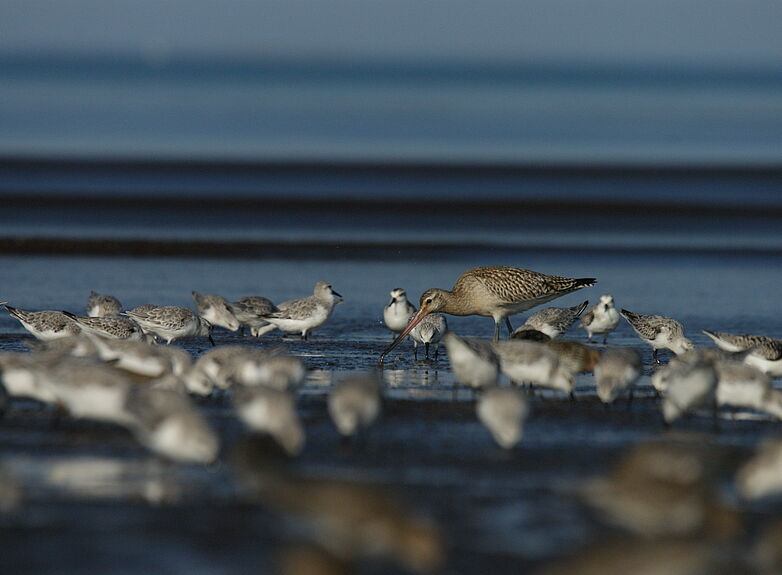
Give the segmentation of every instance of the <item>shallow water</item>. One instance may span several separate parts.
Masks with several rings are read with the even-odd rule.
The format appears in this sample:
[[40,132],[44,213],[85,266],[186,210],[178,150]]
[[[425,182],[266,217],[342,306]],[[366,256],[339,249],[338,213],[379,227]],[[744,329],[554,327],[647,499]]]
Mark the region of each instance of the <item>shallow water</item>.
[[[90,289],[115,294],[127,308],[143,303],[191,305],[190,290],[236,297],[262,294],[276,301],[308,295],[315,281],[326,278],[345,297],[330,321],[307,341],[284,340],[291,353],[301,356],[311,371],[298,406],[309,434],[305,450],[295,464],[302,473],[314,478],[346,478],[380,485],[441,524],[448,542],[448,573],[523,573],[599,538],[607,531],[573,495],[584,478],[602,473],[621,452],[637,442],[665,433],[646,374],[636,401],[607,410],[594,397],[591,375],[580,376],[576,404],[553,394],[532,398],[532,410],[521,445],[508,454],[499,449],[476,419],[470,393],[461,390],[452,401],[453,382],[444,352],[437,360],[413,360],[408,342],[390,356],[384,371],[387,399],[382,420],[359,444],[345,445],[328,419],[324,399],[330,385],[352,371],[372,368],[391,337],[382,324],[382,310],[393,287],[404,287],[413,301],[428,286],[448,287],[463,270],[490,263],[519,265],[550,273],[598,278],[598,286],[558,299],[556,305],[572,305],[610,291],[619,306],[643,313],[663,313],[681,320],[695,343],[706,344],[701,328],[782,336],[777,295],[782,276],[779,255],[665,253],[651,254],[592,253],[472,252],[462,258],[457,251],[448,259],[422,258],[411,252],[401,259],[372,261],[334,258],[242,259],[51,257],[0,256],[4,277],[1,298],[22,309],[63,309],[82,313]],[[127,432],[113,426],[63,418],[28,401],[14,402],[0,423],[0,463],[24,485],[26,500],[20,510],[0,516],[0,547],[5,568],[14,573],[164,572],[179,573],[270,572],[276,548],[297,531],[262,507],[247,502],[226,457],[244,433],[226,398],[216,397],[198,403],[219,432],[224,446],[220,463],[212,466],[165,465],[140,447]],[[745,454],[765,435],[780,432],[780,423],[763,420],[723,420],[713,442]],[[493,323],[484,317],[448,317],[450,327],[460,334],[490,337]],[[26,337],[17,322],[4,313],[0,315],[0,349],[22,349]],[[282,341],[274,332],[258,340],[216,330],[217,344],[242,343],[272,348]],[[641,345],[624,321],[609,339],[609,345]],[[676,427],[710,434],[711,420],[696,417]],[[779,505],[749,506],[754,515],[767,516],[780,511]],[[195,355],[208,349],[208,342],[195,340],[182,344]],[[362,573],[397,573],[396,568],[369,563]],[[575,327],[569,336],[584,342],[586,334]],[[651,350],[642,349],[648,367]],[[732,493],[727,475],[724,489]]]

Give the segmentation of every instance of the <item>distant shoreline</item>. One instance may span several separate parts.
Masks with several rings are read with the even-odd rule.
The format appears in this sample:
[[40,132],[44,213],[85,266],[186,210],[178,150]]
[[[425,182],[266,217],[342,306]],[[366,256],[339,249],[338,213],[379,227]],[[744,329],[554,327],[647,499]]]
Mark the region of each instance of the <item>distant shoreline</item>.
[[185,209],[223,212],[233,210],[296,210],[318,208],[360,213],[381,208],[385,213],[408,212],[414,206],[421,213],[479,213],[598,214],[637,215],[639,208],[665,209],[665,213],[687,217],[733,217],[737,216],[782,218],[782,158],[779,164],[749,165],[674,165],[618,164],[465,162],[308,160],[269,161],[241,159],[110,158],[0,155],[0,200],[5,208],[37,208],[56,210],[82,204],[98,209]]
[[470,177],[505,176],[554,176],[603,177],[621,175],[638,178],[655,178],[669,176],[680,178],[700,178],[708,176],[735,178],[782,178],[782,155],[778,162],[747,163],[743,162],[714,164],[705,163],[603,162],[555,161],[526,163],[497,161],[440,161],[384,160],[310,159],[266,160],[256,159],[156,158],[144,156],[130,157],[106,157],[10,155],[0,155],[0,170],[47,170],[82,172],[86,171],[107,173],[139,170],[150,173],[187,171],[195,173],[259,175],[270,174],[355,175],[372,175],[397,174]]
[[490,252],[496,254],[542,253],[625,254],[631,255],[656,254],[782,256],[782,251],[778,247],[744,246],[735,248],[694,246],[686,247],[650,246],[569,245],[561,246],[530,245],[526,246],[485,243],[469,243],[462,246],[452,242],[426,242],[406,241],[390,243],[378,241],[290,241],[170,240],[156,240],[127,238],[0,237],[0,255],[42,255],[154,257],[246,259],[348,259],[395,260],[464,258],[465,254]]

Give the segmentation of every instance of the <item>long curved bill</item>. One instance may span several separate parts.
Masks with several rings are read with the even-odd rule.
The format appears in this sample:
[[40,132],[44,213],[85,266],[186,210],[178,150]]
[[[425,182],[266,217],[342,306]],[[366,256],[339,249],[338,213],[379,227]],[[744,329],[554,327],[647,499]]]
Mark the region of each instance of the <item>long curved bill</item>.
[[386,355],[396,347],[410,332],[417,325],[430,313],[428,311],[420,310],[411,318],[409,323],[399,335],[382,353],[379,360],[379,365],[382,366]]

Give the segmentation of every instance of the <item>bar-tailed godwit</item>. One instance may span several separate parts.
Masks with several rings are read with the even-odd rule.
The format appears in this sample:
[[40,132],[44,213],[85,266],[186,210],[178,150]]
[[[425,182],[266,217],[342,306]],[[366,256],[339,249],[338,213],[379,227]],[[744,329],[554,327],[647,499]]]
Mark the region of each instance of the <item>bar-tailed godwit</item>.
[[408,325],[382,354],[380,358],[381,364],[388,353],[406,337],[413,328],[429,314],[439,312],[458,316],[477,315],[493,318],[495,323],[494,336],[496,342],[499,338],[500,323],[504,321],[510,335],[513,331],[508,317],[582,288],[591,286],[597,281],[593,278],[568,278],[544,274],[530,270],[508,266],[490,266],[474,268],[463,273],[456,281],[451,291],[432,287],[421,296],[418,312],[413,316]]

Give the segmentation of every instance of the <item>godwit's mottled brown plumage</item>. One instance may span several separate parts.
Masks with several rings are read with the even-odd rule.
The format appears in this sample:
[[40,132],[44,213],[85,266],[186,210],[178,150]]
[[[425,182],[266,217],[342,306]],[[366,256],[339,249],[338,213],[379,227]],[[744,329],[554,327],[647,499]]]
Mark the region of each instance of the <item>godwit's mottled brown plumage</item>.
[[471,269],[461,275],[456,281],[451,291],[435,288],[428,290],[421,296],[419,310],[405,329],[381,356],[381,362],[387,353],[397,345],[428,314],[436,312],[462,316],[467,315],[480,315],[495,319],[494,341],[499,340],[499,326],[501,321],[505,321],[509,334],[513,331],[508,317],[595,283],[595,278],[580,278],[576,279],[544,274],[530,270],[507,266],[490,266]]

